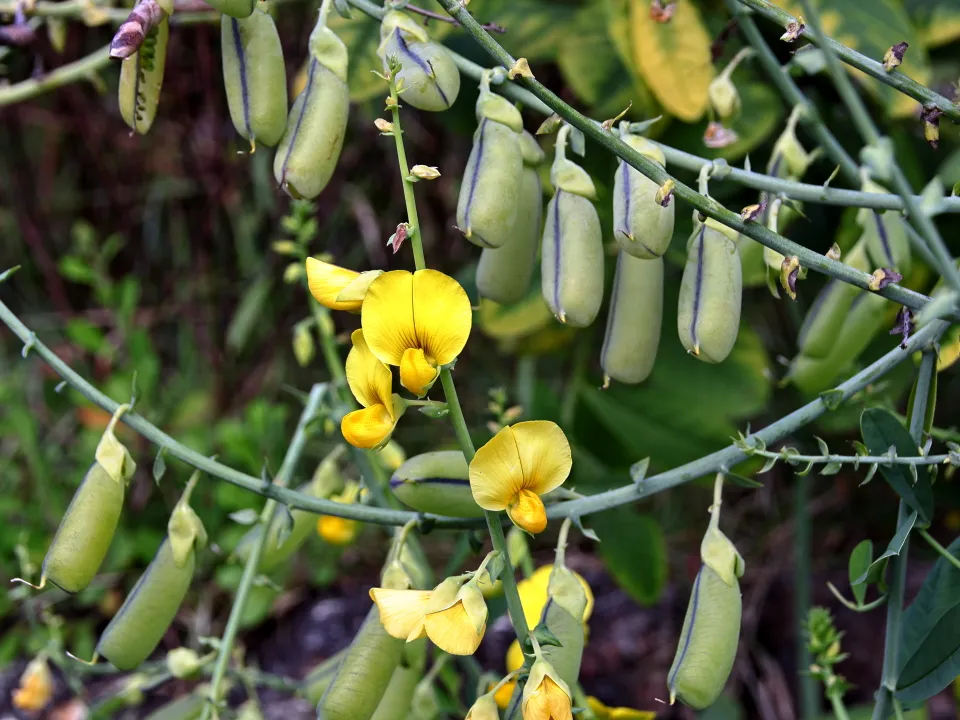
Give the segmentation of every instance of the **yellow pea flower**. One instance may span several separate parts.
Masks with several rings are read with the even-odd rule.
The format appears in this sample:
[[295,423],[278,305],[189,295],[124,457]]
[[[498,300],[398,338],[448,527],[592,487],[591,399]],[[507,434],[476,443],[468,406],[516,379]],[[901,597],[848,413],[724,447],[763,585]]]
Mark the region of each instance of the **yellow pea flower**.
[[[352,543],[356,538],[360,529],[360,523],[355,520],[329,515],[320,515],[317,520],[317,532],[323,540],[332,545],[343,546]],[[348,504],[356,503],[360,492],[360,485],[355,482],[349,482],[342,493],[330,497],[332,501]]]
[[465,578],[456,577],[446,579],[431,591],[401,590],[386,588],[373,588],[370,592],[371,597],[378,607],[381,621],[387,633],[394,637],[410,642],[425,636],[441,649],[451,654],[466,655],[475,653],[485,632],[487,616],[487,608],[481,592],[473,580],[465,582]]
[[559,676],[550,664],[541,659],[537,659],[532,666],[528,680],[524,688],[521,706],[523,720],[572,720],[572,706],[570,689]]
[[657,713],[650,711],[642,711],[631,708],[623,707],[609,707],[593,696],[587,696],[587,704],[597,720],[655,720]]
[[46,659],[41,656],[31,661],[26,667],[20,678],[19,687],[13,692],[12,703],[15,708],[30,712],[40,711],[48,705],[53,695],[53,678]]
[[392,374],[389,368],[371,352],[362,330],[355,330],[351,337],[353,345],[346,362],[346,373],[348,384],[354,396],[363,407],[344,416],[341,422],[341,428],[344,439],[354,446],[367,449],[380,447],[388,441],[405,407],[401,399],[392,393]]
[[571,449],[563,432],[555,423],[548,421],[526,421],[504,428],[478,450],[469,468],[469,477],[474,499],[481,508],[493,511],[506,510],[511,520],[520,528],[532,534],[542,532],[547,524],[545,508],[540,496],[561,485],[569,475],[572,465]]
[[402,270],[383,273],[368,286],[362,307],[361,320],[364,335],[372,353],[384,363],[399,367],[401,384],[413,394],[423,397],[438,377],[440,367],[453,362],[464,348],[472,326],[472,310],[468,296],[456,280],[438,271],[425,269],[412,273]]
[[379,270],[360,273],[312,258],[306,259],[306,270],[309,290],[315,299],[322,305],[330,309],[360,312],[364,297],[369,286],[383,272]]

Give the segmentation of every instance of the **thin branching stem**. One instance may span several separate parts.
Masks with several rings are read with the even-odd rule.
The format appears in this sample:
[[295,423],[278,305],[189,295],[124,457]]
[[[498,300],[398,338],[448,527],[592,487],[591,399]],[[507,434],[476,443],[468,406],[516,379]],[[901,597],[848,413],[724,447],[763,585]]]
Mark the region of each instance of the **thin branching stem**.
[[940,555],[948,562],[958,569],[960,569],[960,558],[958,558],[951,553],[934,538],[930,535],[928,531],[922,528],[918,528],[917,531],[924,540]]

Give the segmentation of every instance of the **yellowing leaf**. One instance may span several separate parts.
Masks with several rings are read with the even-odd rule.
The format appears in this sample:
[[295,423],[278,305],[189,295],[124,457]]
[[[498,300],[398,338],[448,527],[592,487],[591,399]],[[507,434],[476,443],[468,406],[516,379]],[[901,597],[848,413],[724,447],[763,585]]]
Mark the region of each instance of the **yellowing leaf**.
[[632,45],[636,66],[658,100],[668,112],[687,122],[697,120],[707,108],[707,88],[714,75],[710,51],[711,39],[692,0],[678,0],[675,14],[669,22],[659,23],[650,18],[650,0],[631,0]]

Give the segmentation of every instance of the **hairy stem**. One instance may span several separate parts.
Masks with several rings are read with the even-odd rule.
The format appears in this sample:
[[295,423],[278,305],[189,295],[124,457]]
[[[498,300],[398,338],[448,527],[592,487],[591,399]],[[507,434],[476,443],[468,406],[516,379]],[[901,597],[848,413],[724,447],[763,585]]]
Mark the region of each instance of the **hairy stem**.
[[[247,599],[257,573],[261,558],[274,516],[276,501],[268,498],[261,512],[259,522],[262,526],[262,531],[252,547],[244,569],[221,641],[216,662],[210,684],[209,693],[211,701],[204,704],[201,720],[209,720],[214,709],[214,703],[218,702],[220,685],[228,669],[231,654]],[[282,487],[286,485],[292,476],[306,442],[308,425],[317,412],[325,391],[325,386],[319,384],[313,386],[274,483]]]

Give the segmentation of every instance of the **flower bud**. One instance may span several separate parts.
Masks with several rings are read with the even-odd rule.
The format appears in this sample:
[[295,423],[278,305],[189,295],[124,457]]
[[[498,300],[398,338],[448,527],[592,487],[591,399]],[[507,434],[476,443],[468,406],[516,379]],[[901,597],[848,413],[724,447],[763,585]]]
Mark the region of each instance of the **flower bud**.
[[194,674],[202,667],[203,663],[199,655],[192,649],[180,647],[167,652],[166,661],[167,668],[171,675],[180,679],[188,677]]
[[44,709],[49,703],[53,696],[54,682],[46,657],[40,656],[30,661],[21,675],[18,688],[13,692],[12,703],[16,709],[31,712],[38,712]]
[[441,175],[437,167],[422,165],[417,164],[410,168],[411,173],[416,179],[431,180],[438,179]]
[[467,712],[464,720],[499,720],[499,714],[497,704],[492,693],[488,693],[479,697]]
[[707,92],[710,105],[716,116],[722,121],[728,121],[739,114],[741,107],[741,100],[737,88],[726,73],[721,73],[709,83]]

